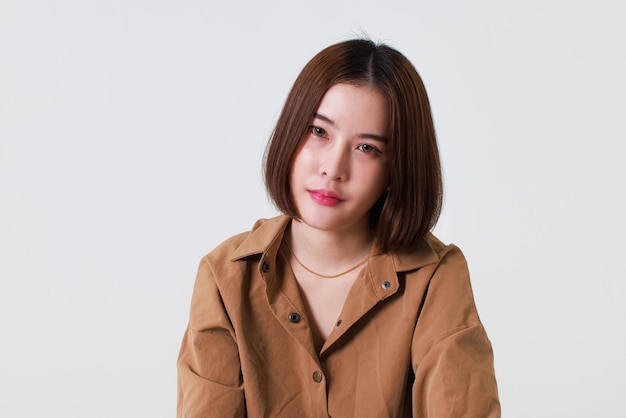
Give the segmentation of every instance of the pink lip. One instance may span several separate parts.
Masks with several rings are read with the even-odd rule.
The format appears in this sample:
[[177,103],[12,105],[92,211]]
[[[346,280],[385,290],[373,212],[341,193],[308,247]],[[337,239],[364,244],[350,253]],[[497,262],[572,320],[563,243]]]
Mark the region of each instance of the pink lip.
[[312,200],[319,204],[326,206],[335,206],[343,201],[342,197],[336,193],[332,191],[323,189],[317,190],[308,190]]

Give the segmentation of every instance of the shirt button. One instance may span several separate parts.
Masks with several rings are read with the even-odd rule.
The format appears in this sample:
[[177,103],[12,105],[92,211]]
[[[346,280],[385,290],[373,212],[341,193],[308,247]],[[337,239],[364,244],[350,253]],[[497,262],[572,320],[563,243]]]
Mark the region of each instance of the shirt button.
[[386,290],[390,288],[391,286],[390,282],[388,281],[384,281],[381,286],[382,288]]
[[300,320],[300,315],[296,313],[290,313],[288,317],[289,321],[293,323],[298,323]]
[[323,375],[322,374],[320,371],[315,371],[312,376],[314,381],[317,383],[321,382],[322,380]]
[[270,267],[269,263],[265,262],[263,262],[262,267],[262,271],[264,272],[268,272],[270,269]]
[[337,321],[336,325],[337,327],[341,326],[342,322],[342,321],[341,319]]

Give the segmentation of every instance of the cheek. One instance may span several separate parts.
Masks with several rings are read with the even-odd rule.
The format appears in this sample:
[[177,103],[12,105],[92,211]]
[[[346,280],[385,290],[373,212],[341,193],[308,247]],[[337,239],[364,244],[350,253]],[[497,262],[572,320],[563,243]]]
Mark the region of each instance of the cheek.
[[389,175],[387,167],[388,166],[382,161],[375,164],[369,164],[368,168],[364,168],[362,171],[364,177],[364,181],[371,185],[374,188],[387,187],[389,180]]
[[375,187],[377,195],[377,199],[386,191],[389,186],[389,176],[386,170],[384,170],[380,172],[379,171],[378,176],[375,185]]
[[291,176],[307,173],[309,171],[314,167],[314,160],[313,155],[306,147],[302,147],[296,154],[293,161],[291,169]]

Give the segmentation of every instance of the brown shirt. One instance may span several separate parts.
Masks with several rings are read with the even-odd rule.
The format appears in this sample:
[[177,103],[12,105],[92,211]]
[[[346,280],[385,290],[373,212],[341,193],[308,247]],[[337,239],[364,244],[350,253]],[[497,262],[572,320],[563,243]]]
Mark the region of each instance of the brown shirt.
[[289,217],[282,216],[258,221],[250,232],[238,235],[226,241],[201,260],[193,294],[189,324],[183,340],[178,361],[178,417],[360,417],[500,417],[500,409],[494,372],[492,349],[475,307],[466,263],[460,250],[452,245],[446,246],[430,234],[410,251],[394,254],[373,255],[354,283],[335,326],[319,353],[315,351],[309,324],[295,278],[279,249]]

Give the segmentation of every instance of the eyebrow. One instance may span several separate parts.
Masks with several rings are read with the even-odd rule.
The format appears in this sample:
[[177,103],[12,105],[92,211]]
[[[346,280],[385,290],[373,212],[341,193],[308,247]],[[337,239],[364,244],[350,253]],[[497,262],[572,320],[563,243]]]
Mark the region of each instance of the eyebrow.
[[[380,135],[369,133],[362,133],[357,136],[360,138],[367,139],[371,139],[382,142],[387,143],[390,141],[385,137]],[[318,119],[322,120],[334,126],[335,122],[331,119],[323,115],[316,112],[313,116]]]

